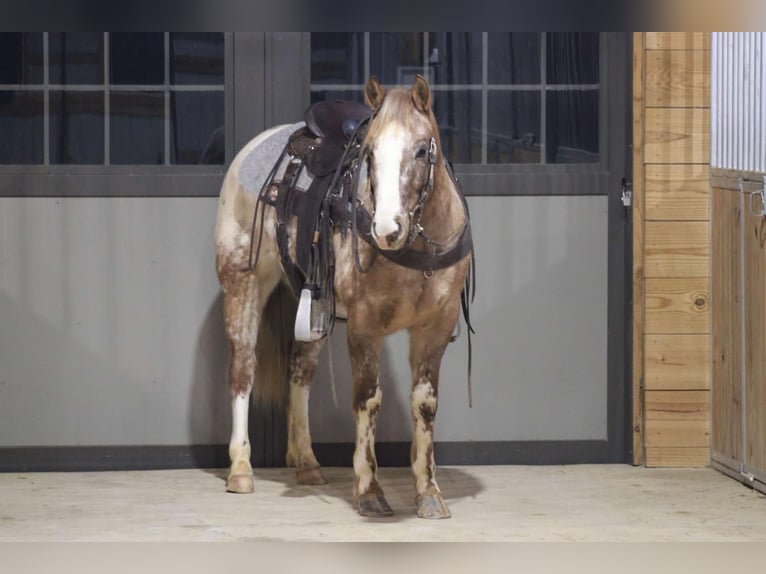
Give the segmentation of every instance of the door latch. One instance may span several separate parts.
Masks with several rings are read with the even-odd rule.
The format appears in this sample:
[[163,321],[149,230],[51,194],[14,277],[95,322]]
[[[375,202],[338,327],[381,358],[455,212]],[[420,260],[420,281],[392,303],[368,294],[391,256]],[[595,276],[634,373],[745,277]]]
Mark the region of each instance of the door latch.
[[627,209],[632,207],[632,202],[633,198],[632,191],[632,183],[623,177],[621,185],[621,199],[623,206]]

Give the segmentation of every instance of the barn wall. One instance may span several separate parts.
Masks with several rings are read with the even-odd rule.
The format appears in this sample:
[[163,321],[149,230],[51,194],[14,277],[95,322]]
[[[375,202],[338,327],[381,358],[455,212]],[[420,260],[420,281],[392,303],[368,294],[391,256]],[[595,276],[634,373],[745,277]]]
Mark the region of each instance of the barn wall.
[[710,141],[710,35],[706,33],[649,33],[636,33],[634,45],[634,183],[636,204],[634,212],[634,444],[634,462],[654,466],[702,466],[709,464],[710,452],[710,222],[709,159]]

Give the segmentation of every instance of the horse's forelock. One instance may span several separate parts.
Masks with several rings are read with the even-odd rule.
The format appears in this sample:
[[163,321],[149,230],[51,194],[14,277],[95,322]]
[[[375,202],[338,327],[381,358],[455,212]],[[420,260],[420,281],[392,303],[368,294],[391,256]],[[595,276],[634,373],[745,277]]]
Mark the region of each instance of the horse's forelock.
[[[383,103],[370,124],[365,140],[366,147],[372,148],[387,126],[394,124],[400,125],[405,129],[413,125],[416,117],[422,117],[423,113],[415,107],[410,90],[402,88],[393,88],[387,92]],[[433,113],[430,109],[426,118],[430,123],[433,137],[439,140],[437,124]]]

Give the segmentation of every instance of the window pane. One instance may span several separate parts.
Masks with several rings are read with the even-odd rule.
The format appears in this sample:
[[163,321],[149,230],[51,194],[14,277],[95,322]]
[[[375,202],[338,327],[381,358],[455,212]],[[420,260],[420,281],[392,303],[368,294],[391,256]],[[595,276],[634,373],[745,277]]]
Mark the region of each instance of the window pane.
[[170,33],[170,82],[174,84],[219,85],[224,85],[224,35],[220,33]]
[[547,84],[599,84],[599,34],[595,32],[563,32],[561,33],[549,33],[547,37]]
[[423,74],[424,65],[423,46],[423,33],[370,33],[370,73],[377,76],[384,85],[410,85],[416,73]]
[[110,33],[110,55],[111,69],[110,80],[112,84],[149,85],[164,84],[164,33]]
[[432,82],[436,84],[482,84],[482,33],[429,33],[429,69]]
[[364,76],[364,33],[311,33],[311,84],[363,84],[366,80]]
[[319,91],[313,91],[311,94],[311,104],[315,103],[319,101],[332,100],[349,100],[361,102],[364,102],[364,97],[362,91],[356,90],[345,90],[341,91],[337,90],[323,90]]
[[110,142],[111,156],[110,160],[112,164],[164,164],[164,94],[160,92],[125,92],[113,91],[110,95]]
[[104,97],[102,92],[50,91],[50,164],[104,164]]
[[225,160],[224,129],[224,98],[222,92],[176,92],[171,94],[171,164],[193,164],[206,163],[222,164]]
[[541,116],[540,91],[502,91],[489,91],[488,99],[487,163],[541,163],[540,135],[541,131]]
[[488,33],[488,83],[493,84],[539,84],[541,80],[540,75],[540,37],[538,33]]
[[50,73],[50,84],[104,84],[103,33],[79,33],[49,33]]
[[43,33],[0,33],[0,84],[41,84],[43,80]]
[[595,90],[580,90],[578,91],[552,91],[547,93],[547,120],[546,139],[547,161],[551,163],[583,163],[599,161],[599,92]]
[[438,91],[433,93],[434,100],[433,108],[440,130],[442,146],[448,159],[454,163],[481,163],[481,151],[482,107],[480,93],[471,91]]
[[43,123],[44,105],[42,92],[0,91],[0,140],[6,143],[0,146],[0,164],[43,164]]

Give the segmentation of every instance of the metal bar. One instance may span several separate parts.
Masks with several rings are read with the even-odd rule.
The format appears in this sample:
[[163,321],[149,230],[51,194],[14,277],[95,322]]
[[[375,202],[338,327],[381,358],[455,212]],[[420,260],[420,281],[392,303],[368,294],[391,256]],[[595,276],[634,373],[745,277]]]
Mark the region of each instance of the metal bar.
[[43,165],[50,165],[50,105],[49,76],[49,65],[50,61],[49,52],[49,32],[43,32],[43,80],[44,98],[43,135],[44,135],[43,142],[44,147],[43,160]]
[[541,116],[540,133],[540,148],[541,156],[540,163],[544,165],[547,164],[547,108],[546,104],[547,94],[547,39],[547,32],[540,32],[540,72],[541,76],[540,97],[540,112]]
[[755,44],[756,35],[752,33],[748,33],[747,37],[749,66],[750,71],[747,80],[748,84],[747,129],[746,147],[745,170],[752,170],[756,162],[754,157],[755,147],[755,138],[758,128],[755,122],[756,115],[755,112],[757,99],[756,98],[756,67]]
[[482,90],[481,94],[482,100],[482,118],[481,141],[481,164],[487,164],[488,160],[488,69],[488,32],[482,32]]
[[[364,62],[364,76],[365,82],[370,75],[370,32],[364,32],[363,35]],[[364,85],[360,84],[358,89],[363,89]],[[342,89],[347,89],[345,88],[339,88]]]
[[234,141],[234,125],[235,121],[234,114],[235,105],[234,90],[234,32],[226,32],[224,35],[224,80],[225,90],[224,94],[225,154],[225,164],[228,165],[233,159],[235,146]]
[[740,329],[741,345],[740,362],[741,360],[741,376],[740,380],[741,388],[740,405],[743,405],[741,420],[741,450],[743,459],[745,458],[747,450],[747,417],[743,406],[747,404],[746,400],[747,396],[746,388],[747,378],[746,368],[747,348],[746,325],[746,294],[745,283],[746,279],[745,266],[746,261],[745,250],[745,230],[747,227],[747,221],[744,188],[743,181],[740,185],[740,204],[741,222],[739,234],[740,236],[740,301],[741,325]]
[[110,80],[110,35],[107,31],[103,33],[104,43],[104,84],[102,88],[104,92],[104,164],[109,166],[111,162],[111,154],[110,135],[111,131]]
[[170,112],[171,107],[170,94],[170,32],[164,32],[164,121],[164,165],[170,165],[170,123],[171,119]]

